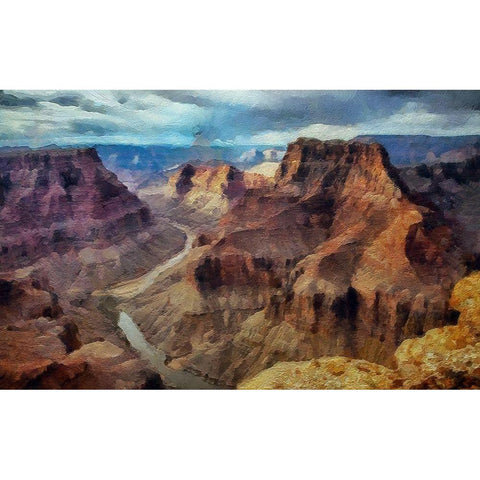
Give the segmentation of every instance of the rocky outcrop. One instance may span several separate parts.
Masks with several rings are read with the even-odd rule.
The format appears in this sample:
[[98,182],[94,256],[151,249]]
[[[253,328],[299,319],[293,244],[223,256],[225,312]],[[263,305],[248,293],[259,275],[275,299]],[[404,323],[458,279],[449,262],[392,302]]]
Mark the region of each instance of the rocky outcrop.
[[70,309],[66,314],[59,305],[57,297],[49,285],[28,278],[23,280],[0,280],[0,388],[73,388],[77,389],[136,388],[162,388],[161,378],[147,367],[144,361],[138,359],[112,323],[98,312],[84,309]]
[[429,388],[441,389],[464,388],[480,388],[480,273],[476,272],[461,280],[455,287],[450,304],[461,313],[457,325],[429,330],[422,338],[405,340],[397,350],[394,357],[398,372],[404,379],[404,388],[424,389]]
[[450,303],[460,314],[457,325],[431,329],[422,337],[405,340],[395,352],[392,370],[372,363],[341,357],[325,357],[307,362],[281,362],[238,385],[242,389],[397,389],[463,389],[480,388],[480,273],[477,272],[463,279],[455,286]]
[[232,166],[224,165],[214,167],[205,165],[195,166],[191,164],[186,164],[180,170],[170,177],[168,184],[170,191],[170,195],[177,196],[183,205],[194,209],[198,213],[202,213],[211,218],[220,218],[236,200],[243,196],[249,188],[261,188],[270,183],[267,177],[259,174],[244,172]]
[[149,208],[119,182],[114,174],[105,169],[94,149],[82,149],[66,150],[47,150],[0,153],[0,270],[25,266],[52,252],[64,253],[70,249],[79,249],[95,242],[99,246],[108,246],[147,226],[150,220]]
[[6,279],[0,279],[0,325],[8,325],[15,322],[28,320],[32,318],[45,317],[55,318],[63,313],[58,301],[58,297],[45,284],[45,279],[43,282],[36,279],[28,278],[22,280]]
[[175,188],[177,195],[183,197],[189,194],[208,193],[223,195],[229,200],[233,200],[244,195],[247,189],[263,187],[270,182],[263,175],[242,171],[233,166],[223,165],[215,167],[203,165],[197,166],[186,164],[176,173],[169,178],[169,185]]
[[[449,309],[448,300],[453,284],[464,274],[460,252],[449,224],[435,207],[425,205],[414,197],[389,161],[382,145],[356,142],[323,142],[312,139],[300,139],[290,145],[275,177],[275,184],[249,189],[232,204],[214,232],[209,232],[183,265],[185,276],[179,283],[179,273],[165,280],[157,296],[148,291],[131,305],[150,340],[164,349],[175,363],[207,375],[217,382],[232,385],[280,361],[301,361],[325,355],[346,355],[388,365],[393,352],[404,339],[421,335],[429,329],[456,322],[457,313]],[[189,290],[188,299],[178,293],[182,289]]]
[[383,366],[365,361],[342,357],[324,357],[324,358],[301,362],[280,362],[268,369],[261,372],[252,379],[242,382],[237,388],[247,390],[293,389],[297,390],[322,389],[328,390],[389,389],[395,389],[402,385],[402,379],[397,373]]

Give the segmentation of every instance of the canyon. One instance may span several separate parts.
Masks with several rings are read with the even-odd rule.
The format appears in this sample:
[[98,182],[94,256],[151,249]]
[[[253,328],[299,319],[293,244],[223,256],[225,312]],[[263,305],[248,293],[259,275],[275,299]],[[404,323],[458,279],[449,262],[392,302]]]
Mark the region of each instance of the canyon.
[[341,355],[391,366],[396,348],[406,339],[423,335],[427,330],[456,323],[459,313],[448,304],[452,287],[467,273],[465,258],[471,254],[462,242],[458,231],[440,208],[406,184],[399,171],[389,163],[387,152],[380,144],[356,142],[323,142],[312,139],[300,139],[290,144],[273,181],[258,188],[250,188],[230,205],[217,224],[199,233],[190,254],[172,270],[160,275],[155,283],[139,296],[122,304],[122,308],[133,316],[149,341],[166,352],[169,365],[203,374],[218,385],[233,386],[280,361],[306,361],[313,358]]
[[[268,162],[244,170],[232,165],[191,162],[135,182],[129,190],[101,161],[95,149],[49,149],[0,152],[0,216],[3,221],[0,262],[0,388],[310,388],[425,388],[453,383],[441,380],[406,380],[405,368],[417,349],[404,347],[436,339],[434,332],[462,332],[463,309],[450,297],[466,275],[479,267],[478,237],[480,226],[477,210],[480,174],[477,156],[451,163],[442,162],[395,168],[383,146],[373,141],[325,141],[302,137],[289,144],[281,162]],[[471,380],[454,384],[460,389],[476,382]]]
[[151,264],[167,259],[183,248],[184,234],[179,230],[154,219],[148,206],[127,190],[114,174],[105,168],[94,149],[49,150],[8,152],[0,154],[1,180],[0,227],[1,235],[0,280],[0,387],[6,388],[163,388],[162,378],[145,363],[131,347],[114,319],[105,314],[92,292],[116,281],[145,273]]

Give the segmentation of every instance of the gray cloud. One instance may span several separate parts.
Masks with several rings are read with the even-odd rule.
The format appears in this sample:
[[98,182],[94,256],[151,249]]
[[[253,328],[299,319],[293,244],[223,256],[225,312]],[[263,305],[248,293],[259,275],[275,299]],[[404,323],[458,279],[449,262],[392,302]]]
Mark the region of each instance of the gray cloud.
[[324,137],[349,138],[358,134],[411,134],[454,135],[480,133],[480,91],[423,91],[419,90],[399,91],[271,91],[178,91],[170,90],[148,91],[115,91],[0,91],[0,146],[21,144],[38,145],[51,143],[64,144],[108,142],[113,143],[189,145],[198,140],[201,131],[201,142],[280,145],[301,135]]
[[78,134],[95,135],[102,137],[109,134],[116,133],[118,129],[114,123],[108,122],[99,121],[91,120],[73,120],[70,124],[71,131]]
[[108,109],[105,105],[97,104],[90,100],[87,99],[82,101],[79,105],[81,109],[87,112],[93,112],[105,114],[108,113]]
[[57,104],[61,106],[79,106],[81,97],[77,95],[63,95],[51,99],[50,102],[53,103]]
[[37,105],[36,99],[29,97],[20,98],[14,95],[6,93],[2,90],[0,90],[0,107],[6,108],[13,107],[26,107],[24,106],[33,107]]
[[421,92],[419,97],[425,105],[429,107],[430,111],[441,112],[455,112],[459,110],[468,111],[476,111],[480,110],[480,92],[475,90],[457,91],[448,90],[444,91],[429,91]]
[[153,92],[158,95],[178,103],[191,104],[196,105],[202,107],[209,107],[214,106],[214,102],[206,98],[194,95],[185,91],[165,90],[159,90]]

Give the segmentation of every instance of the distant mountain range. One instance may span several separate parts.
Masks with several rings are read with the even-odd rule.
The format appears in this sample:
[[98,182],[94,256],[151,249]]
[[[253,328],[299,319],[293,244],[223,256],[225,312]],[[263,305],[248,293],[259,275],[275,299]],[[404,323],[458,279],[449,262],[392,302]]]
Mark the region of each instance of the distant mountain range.
[[441,136],[437,137],[422,135],[370,135],[366,136],[359,136],[355,139],[368,143],[377,142],[383,145],[386,149],[392,163],[398,166],[411,165],[421,163],[434,163],[438,161],[449,162],[456,161],[454,162],[463,161],[479,153],[480,151],[480,135],[462,136]]
[[[257,165],[264,162],[280,162],[285,152],[284,146],[272,145],[258,145],[210,146],[196,145],[188,147],[176,147],[164,145],[138,146],[134,145],[94,145],[105,166],[116,173],[123,170],[158,172],[176,168],[185,163],[210,164],[214,165],[228,163],[243,169]],[[415,165],[421,163],[454,162],[464,161],[469,158],[480,153],[480,135],[460,136],[394,135],[373,135],[360,135],[355,139],[368,143],[377,142],[382,144],[386,149],[393,164],[399,166]],[[0,147],[0,152],[26,150],[30,147]],[[54,145],[50,145],[41,149],[59,148]]]
[[[280,161],[285,151],[283,146],[268,145],[254,146],[198,146],[186,147],[148,146],[143,147],[126,145],[97,145],[96,149],[107,167],[114,171],[117,169],[162,171],[187,162],[208,163],[215,164],[228,163],[242,168],[246,168],[268,161]],[[423,135],[367,135],[356,137],[356,139],[368,143],[377,142],[382,144],[386,149],[393,164],[399,166],[415,165],[420,163],[453,162],[464,161],[480,152],[480,135],[462,136],[440,136],[436,137]]]
[[245,167],[252,166],[265,161],[280,161],[285,151],[284,147],[277,147],[269,145],[255,146],[207,146],[173,147],[160,145],[144,146],[122,145],[97,145],[95,147],[99,155],[106,166],[114,171],[118,169],[162,171],[167,170],[188,162],[220,164],[226,163]]

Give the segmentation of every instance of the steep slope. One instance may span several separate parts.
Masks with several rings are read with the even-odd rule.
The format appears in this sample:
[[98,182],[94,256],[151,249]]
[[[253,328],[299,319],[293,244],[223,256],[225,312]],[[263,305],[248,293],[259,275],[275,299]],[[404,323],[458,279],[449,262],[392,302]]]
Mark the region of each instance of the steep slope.
[[48,150],[21,153],[15,152],[0,155],[0,229],[1,241],[0,268],[24,266],[54,251],[61,253],[71,248],[80,248],[95,241],[106,245],[124,239],[128,234],[144,227],[149,223],[150,215],[148,208],[123,185],[103,166],[94,149],[73,150]]
[[400,170],[401,177],[411,190],[435,206],[455,227],[455,232],[464,252],[466,263],[472,268],[478,269],[480,265],[480,212],[478,208],[480,201],[480,156],[476,155],[462,162],[438,163],[430,165],[423,164],[413,167],[404,168]]
[[0,259],[0,387],[5,388],[136,388],[162,385],[160,377],[147,369],[144,361],[138,358],[113,320],[104,314],[90,292],[112,282],[145,272],[153,264],[183,248],[184,234],[173,227],[164,227],[153,218],[147,206],[131,193],[104,167],[93,149],[55,150],[17,151],[1,154],[0,209],[1,254]]
[[260,174],[244,172],[231,165],[195,165],[188,163],[183,165],[169,177],[168,183],[159,185],[151,184],[139,189],[138,193],[141,198],[151,206],[152,210],[174,221],[181,219],[182,223],[194,228],[216,225],[219,220],[238,199],[243,196],[248,189],[255,188],[262,188],[272,183],[272,179]]
[[232,385],[279,361],[306,360],[324,355],[345,355],[385,363],[404,339],[421,334],[431,328],[456,321],[456,314],[448,309],[448,298],[453,285],[463,273],[458,250],[451,230],[439,212],[416,203],[390,163],[385,150],[378,144],[323,142],[312,139],[299,139],[290,145],[275,177],[275,184],[247,190],[224,215],[216,231],[210,232],[175,272],[171,272],[125,308],[131,311],[151,342],[165,350],[174,365],[200,372],[221,383]]
[[431,329],[422,337],[405,340],[396,351],[394,357],[393,370],[373,363],[341,357],[325,357],[307,362],[280,362],[240,384],[239,389],[412,389],[476,389],[480,387],[480,273],[476,272],[456,283],[450,302],[460,313],[457,325]]

